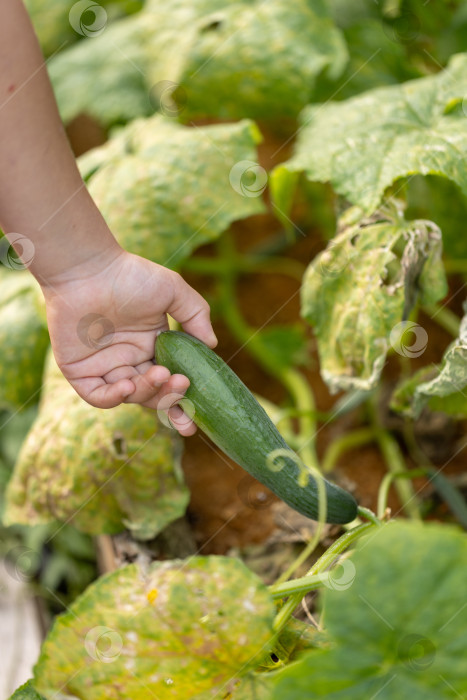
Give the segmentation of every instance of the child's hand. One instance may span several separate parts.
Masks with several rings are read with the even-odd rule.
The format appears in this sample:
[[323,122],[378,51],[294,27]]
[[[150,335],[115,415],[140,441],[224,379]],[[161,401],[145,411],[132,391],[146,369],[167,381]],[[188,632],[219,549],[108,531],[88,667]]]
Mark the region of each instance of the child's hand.
[[[189,380],[182,375],[171,375],[168,369],[154,364],[154,345],[158,333],[168,329],[167,313],[182,324],[184,330],[213,347],[217,344],[210,321],[208,304],[177,273],[140,257],[122,251],[97,273],[74,268],[69,278],[43,288],[46,300],[49,329],[54,353],[61,371],[82,398],[96,407],[111,408],[123,402],[138,403],[151,408],[165,407],[174,402],[167,399],[161,403],[161,399],[171,394],[183,395],[189,385]],[[182,435],[192,435],[197,429],[178,408],[169,413],[172,423]]]

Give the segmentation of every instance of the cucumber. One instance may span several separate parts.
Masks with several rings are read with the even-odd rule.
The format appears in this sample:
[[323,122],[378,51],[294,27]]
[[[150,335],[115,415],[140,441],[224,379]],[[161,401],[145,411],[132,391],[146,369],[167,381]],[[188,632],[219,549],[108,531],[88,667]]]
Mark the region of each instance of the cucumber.
[[[312,519],[318,519],[318,489],[316,481],[306,469],[298,457],[288,446],[264,410],[241,380],[219,356],[199,340],[185,333],[176,331],[166,331],[159,335],[156,342],[156,361],[169,369],[171,373],[183,373],[191,382],[185,395],[194,409],[193,421],[225,453],[295,510]],[[323,479],[327,501],[326,521],[332,523],[348,523],[357,516],[357,503],[349,493]],[[183,408],[183,399],[180,403]]]

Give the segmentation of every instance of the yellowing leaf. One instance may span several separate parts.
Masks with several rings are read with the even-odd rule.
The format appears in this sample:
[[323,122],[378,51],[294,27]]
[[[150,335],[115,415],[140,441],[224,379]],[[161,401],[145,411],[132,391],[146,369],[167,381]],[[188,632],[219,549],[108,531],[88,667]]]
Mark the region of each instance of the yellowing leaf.
[[[435,377],[416,386],[414,391],[413,404],[414,415],[418,416],[426,402],[432,408],[444,411],[461,417],[467,415],[467,312],[462,320],[458,338],[450,345],[446,351],[439,371]],[[464,308],[467,310],[467,303]]]
[[114,533],[128,527],[137,539],[151,538],[168,524],[184,513],[189,497],[179,467],[181,448],[180,439],[176,433],[157,422],[156,413],[135,405],[124,404],[107,411],[92,407],[79,397],[60,373],[51,356],[38,417],[32,427],[21,450],[7,493],[5,524],[21,523],[29,525],[57,520],[71,522],[79,529],[92,534]]
[[14,410],[30,406],[39,400],[45,354],[49,345],[49,338],[45,320],[41,311],[42,297],[39,286],[30,273],[26,271],[12,271],[0,266],[0,353],[2,364],[2,371],[0,377],[0,406]]
[[[261,192],[241,192],[241,176],[257,159],[255,144],[260,138],[259,132],[251,122],[195,128],[187,128],[159,115],[146,120],[137,120],[123,130],[106,145],[85,155],[81,162],[81,172],[88,180],[90,192],[122,247],[166,266],[174,267],[200,245],[214,240],[229,227],[232,221],[263,212],[265,208],[260,196]],[[232,169],[239,166],[241,171],[232,179]]]
[[434,300],[443,297],[447,290],[441,260],[441,233],[432,222],[405,220],[396,203],[368,219],[346,224],[345,219],[340,220],[343,228],[322,253],[313,260],[305,275],[302,288],[302,315],[313,325],[317,336],[322,376],[332,391],[352,389],[369,390],[376,384],[384,364],[387,352],[391,345],[402,354],[404,349],[399,338],[394,336],[398,324],[405,320],[418,295]]
[[467,93],[467,54],[459,54],[452,58],[446,70],[431,76],[409,81],[402,84],[371,90],[345,101],[309,106],[301,113],[302,126],[293,157],[285,164],[280,166],[280,188],[286,180],[281,169],[286,168],[289,172],[304,171],[310,180],[330,181],[337,192],[370,213],[378,206],[385,191],[396,179],[418,173],[423,175],[434,174],[443,175],[459,185],[463,193],[467,195],[467,172],[463,165],[467,149],[467,120],[461,105]]
[[108,126],[158,111],[187,121],[200,117],[241,118],[245,117],[271,119],[285,116],[294,117],[309,99],[315,78],[326,69],[334,78],[341,73],[347,60],[347,50],[341,33],[334,25],[323,0],[177,0],[151,0],[139,14],[108,25],[100,36],[85,40],[50,61],[50,73],[62,115],[66,122],[84,111]]
[[[225,697],[268,649],[273,636],[272,626],[276,608],[265,586],[242,562],[233,558],[211,556],[155,563],[146,571],[131,565],[99,579],[72,605],[68,613],[58,618],[44,645],[35,673],[35,686],[50,700],[56,693],[88,700],[147,700],[149,696],[162,700],[181,700]],[[150,602],[147,595],[156,588],[158,592],[157,598]]]

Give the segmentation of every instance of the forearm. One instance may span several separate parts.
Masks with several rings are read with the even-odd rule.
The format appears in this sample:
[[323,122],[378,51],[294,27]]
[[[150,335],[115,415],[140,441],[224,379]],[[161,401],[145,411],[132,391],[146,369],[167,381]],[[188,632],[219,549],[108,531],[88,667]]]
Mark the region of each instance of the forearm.
[[43,57],[27,13],[21,0],[0,0],[0,226],[6,234],[18,233],[32,242],[34,256],[29,268],[43,286],[54,283],[71,274],[74,267],[88,265],[91,272],[98,268],[101,259],[118,254],[119,247],[87,191],[78,170],[58,113]]

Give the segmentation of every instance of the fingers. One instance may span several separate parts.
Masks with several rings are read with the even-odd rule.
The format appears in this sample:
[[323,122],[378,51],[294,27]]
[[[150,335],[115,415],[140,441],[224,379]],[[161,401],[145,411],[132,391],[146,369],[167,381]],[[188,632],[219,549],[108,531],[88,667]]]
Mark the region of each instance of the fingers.
[[[157,396],[162,386],[166,384],[171,378],[170,372],[166,367],[153,365],[152,363],[148,363],[149,367],[146,372],[142,373],[135,372],[135,368],[119,368],[120,371],[127,370],[132,373],[130,377],[135,387],[135,391],[126,398],[126,403],[132,403],[145,404],[153,398]],[[112,381],[110,374],[105,376],[106,381]],[[141,367],[138,367],[138,371],[141,371]]]
[[189,385],[189,380],[182,375],[170,375],[170,371],[166,368],[162,366],[151,365],[151,369],[143,374],[133,374],[131,378],[135,388],[134,392],[126,398],[126,403],[137,403],[150,408],[158,408],[158,400],[167,394],[175,392],[182,396]]
[[168,410],[168,416],[170,423],[182,436],[191,436],[196,432],[197,428],[193,421],[188,415],[184,413],[180,406],[177,405]]
[[135,391],[135,384],[129,379],[122,379],[112,384],[107,384],[101,377],[90,377],[76,380],[69,380],[76,391],[86,402],[95,407],[103,409],[107,409],[115,407],[121,404],[130,395]]
[[170,375],[169,369],[162,366],[152,366],[145,374],[132,376],[132,380],[135,386],[135,391],[125,399],[125,403],[138,403],[149,408],[156,409],[164,424],[168,424],[162,417],[162,412],[168,416],[168,423],[184,436],[193,435],[197,430],[196,426],[177,404],[183,397],[191,382],[184,376],[179,374]]
[[[90,377],[70,381],[75,390],[86,402],[95,407],[103,409],[113,408],[123,403],[138,403],[148,408],[157,409],[161,418],[161,412],[168,415],[168,424],[174,428],[183,436],[193,435],[197,430],[196,426],[177,404],[184,396],[190,382],[185,376],[177,374],[171,375],[165,367],[152,365],[144,375],[134,374],[134,368],[120,368],[113,370],[116,381],[110,384],[98,377]],[[117,377],[124,374],[123,378]]]
[[216,346],[218,341],[214,333],[210,319],[210,308],[207,302],[191,287],[186,283],[180,275],[174,273],[174,298],[167,311],[174,319],[180,323],[186,332],[198,338],[207,345],[212,348]]

